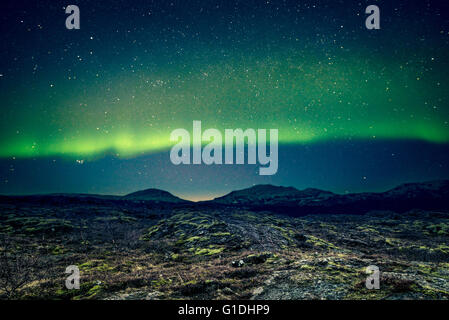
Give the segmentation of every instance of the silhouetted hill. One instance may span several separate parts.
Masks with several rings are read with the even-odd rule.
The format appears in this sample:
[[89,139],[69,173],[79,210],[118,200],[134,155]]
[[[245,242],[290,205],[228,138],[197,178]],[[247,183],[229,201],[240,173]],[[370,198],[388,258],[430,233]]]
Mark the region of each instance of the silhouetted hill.
[[258,185],[245,189],[234,191],[224,196],[214,199],[213,202],[223,204],[255,205],[283,205],[287,204],[294,205],[300,205],[309,201],[317,201],[326,199],[334,195],[332,192],[325,191],[317,189],[310,188],[302,190],[301,191],[293,187],[276,186],[267,184],[265,185]]
[[154,201],[172,203],[188,203],[189,201],[181,199],[177,197],[166,191],[158,189],[151,188],[149,189],[143,190],[131,193],[126,195],[121,198],[127,200],[133,200]]
[[370,211],[381,210],[389,210],[397,212],[403,212],[414,209],[434,210],[443,209],[449,209],[449,180],[444,180],[419,183],[409,183],[401,185],[385,192],[373,193],[355,193],[343,195],[311,188],[300,191],[292,187],[278,187],[270,185],[260,185],[230,193],[210,201],[216,204],[244,207],[262,211],[270,211],[297,216],[311,214],[362,214]]
[[449,180],[437,180],[433,181],[418,183],[406,183],[392,189],[386,192],[389,197],[393,197],[398,196],[410,198],[422,197],[424,196],[432,198],[447,198],[449,195]]
[[157,189],[147,189],[128,194],[124,196],[74,193],[57,193],[47,194],[25,195],[9,195],[11,196],[0,195],[0,202],[7,203],[37,203],[43,205],[69,205],[79,203],[101,205],[124,205],[128,206],[143,205],[171,205],[169,204],[178,205],[191,203],[190,201],[184,200],[177,197],[166,191]]

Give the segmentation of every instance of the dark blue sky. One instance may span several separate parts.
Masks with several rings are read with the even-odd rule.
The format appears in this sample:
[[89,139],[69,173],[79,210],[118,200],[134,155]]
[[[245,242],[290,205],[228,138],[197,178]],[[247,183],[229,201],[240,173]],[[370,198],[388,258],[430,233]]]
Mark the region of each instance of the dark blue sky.
[[[190,199],[205,199],[262,182],[301,188],[315,187],[338,192],[381,191],[404,182],[449,178],[449,82],[449,22],[447,1],[168,1],[58,1],[2,1],[0,5],[0,94],[2,115],[0,119],[0,194],[19,194],[65,192],[123,194],[145,188],[161,188]],[[202,120],[206,128],[275,128],[279,130],[279,170],[274,176],[259,176],[258,165],[173,165],[169,159],[170,133],[175,128],[191,128],[193,120]],[[64,7],[69,4],[79,5],[81,12],[81,30],[66,30]],[[377,4],[381,11],[381,30],[366,30],[364,9],[371,4]]]
[[415,141],[378,141],[374,142],[358,141],[351,142],[341,141],[305,145],[281,146],[279,154],[279,172],[272,176],[259,176],[257,165],[208,166],[204,165],[176,166],[169,161],[169,151],[128,159],[121,159],[111,156],[103,157],[95,161],[90,161],[80,164],[68,159],[53,159],[43,158],[15,160],[7,159],[0,160],[0,175],[3,180],[0,186],[0,194],[70,192],[114,194],[123,194],[151,187],[167,190],[177,195],[191,199],[203,199],[221,195],[230,191],[247,187],[255,184],[268,183],[287,186],[294,186],[298,188],[315,187],[337,192],[382,191],[405,182],[410,182],[449,178],[449,146]]

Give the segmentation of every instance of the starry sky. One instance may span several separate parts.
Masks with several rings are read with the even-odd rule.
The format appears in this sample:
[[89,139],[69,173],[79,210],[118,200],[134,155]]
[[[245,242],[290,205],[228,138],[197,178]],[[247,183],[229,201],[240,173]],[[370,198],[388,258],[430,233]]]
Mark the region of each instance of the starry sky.
[[[259,183],[321,188],[337,192],[380,191],[404,182],[449,178],[449,64],[449,32],[448,5],[443,1],[255,1],[82,1],[7,1],[0,3],[1,50],[0,75],[1,114],[0,121],[0,194],[71,192],[121,194],[151,187],[164,189],[182,197],[195,200],[206,199]],[[275,176],[258,176],[258,165],[209,166],[205,165],[172,165],[169,156],[171,131],[177,128],[192,130],[192,120],[201,120],[204,128],[275,128],[279,130],[279,170]],[[76,3],[80,9],[80,30],[66,30],[65,6]],[[380,30],[367,30],[365,8],[372,3],[380,7]]]

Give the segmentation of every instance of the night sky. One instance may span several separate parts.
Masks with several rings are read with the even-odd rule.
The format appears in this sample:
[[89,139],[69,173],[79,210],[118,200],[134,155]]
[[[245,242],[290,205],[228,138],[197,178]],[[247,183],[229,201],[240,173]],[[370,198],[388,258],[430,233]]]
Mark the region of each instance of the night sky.
[[[0,128],[0,194],[19,194],[65,192],[122,194],[146,188],[160,188],[189,199],[205,199],[259,183],[269,183],[300,188],[315,187],[337,192],[380,191],[404,182],[449,178],[449,6],[443,1],[188,1],[2,1],[0,5],[0,89],[1,105]],[[275,128],[279,130],[279,170],[274,176],[258,176],[258,165],[173,165],[170,161],[170,133],[178,127],[192,131],[192,120],[201,120],[204,129]],[[81,30],[66,30],[65,6],[79,5]],[[372,3],[380,7],[380,30],[367,30],[365,8]]]

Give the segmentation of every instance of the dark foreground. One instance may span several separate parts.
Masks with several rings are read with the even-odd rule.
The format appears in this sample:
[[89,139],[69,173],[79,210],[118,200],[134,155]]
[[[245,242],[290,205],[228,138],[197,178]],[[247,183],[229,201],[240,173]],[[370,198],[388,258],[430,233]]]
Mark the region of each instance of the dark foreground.
[[[261,211],[256,212],[225,206],[157,205],[107,201],[99,203],[77,201],[45,203],[3,201],[0,205],[1,256],[0,261],[0,295],[2,299],[337,299],[449,299],[449,211],[412,210],[401,214],[385,211],[370,212],[363,215],[310,215],[295,218]],[[65,268],[70,265],[78,266],[81,273],[81,287],[78,291],[65,289]],[[380,290],[365,289],[366,269],[368,265],[377,265],[381,271]]]

